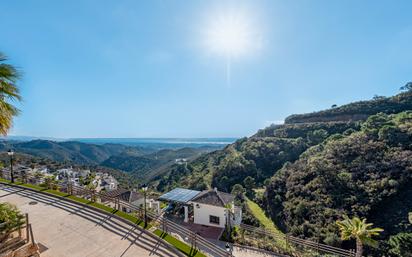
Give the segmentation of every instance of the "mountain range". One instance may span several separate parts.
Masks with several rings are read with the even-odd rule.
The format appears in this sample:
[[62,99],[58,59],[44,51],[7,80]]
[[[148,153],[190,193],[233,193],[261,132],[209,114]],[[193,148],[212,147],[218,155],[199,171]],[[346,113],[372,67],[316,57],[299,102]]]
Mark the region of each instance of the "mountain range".
[[166,149],[156,150],[157,148],[152,146],[148,147],[132,146],[121,144],[108,143],[102,144],[95,144],[72,141],[56,141],[36,139],[29,141],[10,141],[6,140],[0,141],[0,151],[5,151],[12,149],[16,152],[40,158],[44,158],[50,160],[62,163],[68,163],[76,165],[95,166],[101,166],[110,168],[128,173],[131,177],[140,181],[149,179],[165,172],[170,165],[174,164],[176,159],[183,158],[190,160],[202,154],[221,148],[221,144],[200,146],[193,148],[188,147],[175,149]]

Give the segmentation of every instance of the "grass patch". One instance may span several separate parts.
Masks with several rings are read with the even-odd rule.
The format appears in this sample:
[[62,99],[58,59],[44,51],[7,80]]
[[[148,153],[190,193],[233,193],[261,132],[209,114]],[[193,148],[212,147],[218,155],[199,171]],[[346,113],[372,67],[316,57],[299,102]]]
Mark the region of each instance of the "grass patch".
[[[89,205],[127,220],[145,229],[151,228],[151,225],[149,224],[145,227],[144,221],[143,221],[136,217],[127,213],[115,209],[102,204],[90,201],[76,196],[70,195],[66,193],[55,190],[47,189],[36,185],[20,183],[12,183],[8,180],[0,178],[0,182],[15,185],[21,186],[39,191],[43,191],[60,197],[64,197],[83,204]],[[153,233],[175,247],[176,249],[190,257],[205,257],[207,256],[197,250],[195,250],[185,243],[166,233],[161,230],[157,229]]]
[[269,230],[276,233],[283,235],[284,233],[276,227],[272,220],[271,220],[267,217],[262,209],[254,202],[247,198],[246,199],[247,205],[249,209],[253,215],[259,222],[259,223],[263,225],[265,229]]
[[69,195],[66,193],[55,190],[47,189],[49,190],[46,190],[44,191],[58,196],[64,197],[66,197]]
[[[248,209],[249,209],[252,214],[266,230],[273,232],[275,234],[283,236],[285,235],[273,222],[273,221],[266,216],[265,212],[261,209],[259,205],[254,202],[246,197],[246,201]],[[278,240],[273,240],[272,243],[279,249],[288,251],[289,250],[293,250],[293,248],[290,248],[287,243],[285,239],[276,239]]]
[[44,191],[45,189],[45,188],[35,185],[21,183],[19,184],[20,183],[15,183],[15,184],[29,188],[34,189],[38,191]]
[[189,256],[194,257],[206,257],[206,255],[205,255],[199,251],[194,249],[185,243],[166,233],[161,230],[158,229],[154,231],[154,235],[155,234],[164,240],[175,246],[179,251]]

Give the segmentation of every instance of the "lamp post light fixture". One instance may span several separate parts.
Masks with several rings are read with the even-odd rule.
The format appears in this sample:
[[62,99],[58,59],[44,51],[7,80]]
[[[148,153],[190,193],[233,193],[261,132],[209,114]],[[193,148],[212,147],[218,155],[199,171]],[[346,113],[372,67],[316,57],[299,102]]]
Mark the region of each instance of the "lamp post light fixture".
[[146,201],[146,196],[148,188],[147,184],[143,184],[141,187],[143,191],[144,195],[144,217],[145,227],[147,227],[147,216]]
[[232,256],[232,249],[229,243],[226,243],[225,247],[227,252],[228,252],[228,256]]
[[13,165],[13,158],[14,152],[10,149],[9,148],[8,154],[10,157],[10,169],[11,183],[14,183]]

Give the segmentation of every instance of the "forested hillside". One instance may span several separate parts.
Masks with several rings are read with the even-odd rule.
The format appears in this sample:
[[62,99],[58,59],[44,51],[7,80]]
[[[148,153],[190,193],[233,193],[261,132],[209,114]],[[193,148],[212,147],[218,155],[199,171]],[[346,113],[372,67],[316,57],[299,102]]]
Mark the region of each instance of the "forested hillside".
[[264,181],[272,176],[276,170],[280,169],[285,162],[291,162],[295,160],[308,148],[321,142],[330,135],[337,133],[342,133],[350,129],[354,130],[359,128],[359,124],[354,122],[336,122],[330,123],[290,124],[278,126],[274,126],[258,132],[254,137],[241,139],[221,150],[195,160],[185,167],[182,167],[177,165],[173,167],[169,175],[162,178],[159,183],[159,191],[179,185],[199,189],[203,189],[209,187],[218,187],[220,190],[230,192],[234,184],[242,184],[248,176],[252,177],[257,185],[263,185]]
[[211,148],[206,147],[192,148],[173,149],[164,149],[151,153],[143,155],[135,155],[124,152],[119,155],[115,155],[102,162],[101,165],[112,168],[122,170],[128,173],[132,176],[141,180],[146,180],[163,173],[165,171],[166,173],[168,168],[175,163],[176,159],[184,158],[185,159],[190,160],[210,151]]
[[296,162],[286,165],[274,175],[266,189],[266,206],[268,211],[277,223],[293,234],[320,239],[332,244],[339,244],[341,240],[337,239],[337,228],[334,222],[344,215],[364,217],[385,229],[382,237],[387,239],[389,235],[393,235],[402,232],[412,232],[412,227],[408,220],[408,214],[412,208],[412,112],[405,112],[395,115],[378,114],[370,117],[363,123],[360,131],[354,132],[349,135],[334,135],[322,143],[307,150]]
[[[177,165],[173,166],[168,175],[158,178],[158,189],[162,191],[178,186],[200,189],[216,187],[229,193],[237,183],[245,188],[248,196],[261,205],[284,232],[311,238],[335,245],[341,245],[335,222],[344,214],[357,215],[367,218],[386,230],[381,236],[382,242],[378,251],[387,251],[389,247],[386,243],[390,235],[394,236],[400,232],[412,232],[406,216],[412,209],[411,200],[412,176],[412,114],[404,111],[412,110],[412,92],[405,92],[393,97],[376,97],[369,101],[358,102],[316,113],[290,116],[284,125],[274,125],[259,131],[251,137],[241,139],[223,149],[201,157],[191,162],[187,166]],[[254,193],[257,188],[265,189],[264,195]]]

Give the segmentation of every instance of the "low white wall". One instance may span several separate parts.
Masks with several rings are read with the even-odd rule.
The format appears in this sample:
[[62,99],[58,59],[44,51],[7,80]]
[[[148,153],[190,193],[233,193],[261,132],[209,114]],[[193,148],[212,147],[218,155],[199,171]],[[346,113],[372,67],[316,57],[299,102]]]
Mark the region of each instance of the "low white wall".
[[[221,207],[197,203],[193,203],[194,213],[194,223],[196,224],[200,224],[210,226],[221,227],[225,227],[226,221],[225,213],[226,211],[224,207]],[[210,218],[209,217],[210,215],[219,217],[219,224],[211,223],[209,222]],[[200,208],[197,207],[198,204]]]

